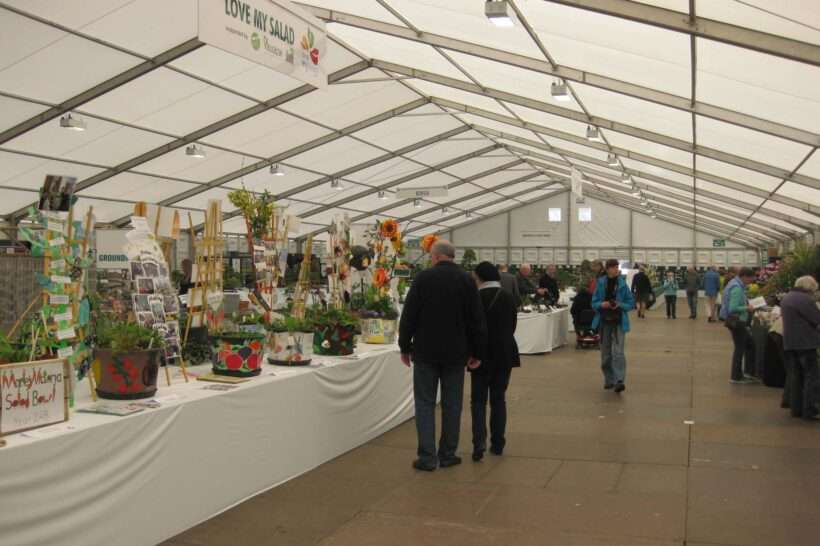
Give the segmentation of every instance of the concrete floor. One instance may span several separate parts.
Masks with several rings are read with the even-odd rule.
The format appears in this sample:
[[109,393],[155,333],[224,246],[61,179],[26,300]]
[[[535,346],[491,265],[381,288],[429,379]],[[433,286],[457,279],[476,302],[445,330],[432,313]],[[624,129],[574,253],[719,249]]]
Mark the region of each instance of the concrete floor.
[[487,545],[546,546],[695,546],[716,545],[815,546],[820,543],[820,425],[793,420],[779,406],[780,391],[762,386],[729,385],[730,334],[720,325],[681,318],[668,322],[657,309],[636,324],[627,340],[628,388],[622,396],[603,391],[598,352],[564,348],[550,355],[525,358],[521,369],[515,370],[509,391],[508,447],[503,457],[488,456],[481,464],[470,462],[469,400],[465,400],[461,443],[464,465],[422,474],[410,469],[416,448],[414,422],[409,422],[371,442],[303,476],[256,497],[166,542],[164,546],[280,545],[365,546]]

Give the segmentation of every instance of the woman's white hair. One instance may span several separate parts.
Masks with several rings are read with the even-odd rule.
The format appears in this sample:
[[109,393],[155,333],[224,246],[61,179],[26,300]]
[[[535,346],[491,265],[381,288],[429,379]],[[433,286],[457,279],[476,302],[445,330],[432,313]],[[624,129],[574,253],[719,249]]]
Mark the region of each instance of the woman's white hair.
[[818,284],[814,277],[807,275],[796,279],[794,287],[809,292],[816,292],[818,289]]

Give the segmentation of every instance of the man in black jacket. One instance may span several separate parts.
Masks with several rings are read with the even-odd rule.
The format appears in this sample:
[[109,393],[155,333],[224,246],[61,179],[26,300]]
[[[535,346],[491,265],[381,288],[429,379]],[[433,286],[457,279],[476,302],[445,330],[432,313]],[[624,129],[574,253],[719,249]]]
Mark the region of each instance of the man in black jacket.
[[539,280],[539,289],[538,294],[545,298],[550,305],[558,302],[560,296],[560,292],[557,280],[557,269],[555,265],[548,265],[546,272]]
[[502,455],[506,442],[505,433],[507,419],[505,394],[510,380],[512,368],[520,366],[519,352],[514,336],[517,323],[517,307],[513,297],[501,287],[499,272],[488,262],[482,262],[475,267],[474,275],[479,286],[479,293],[487,325],[487,352],[481,366],[471,371],[471,405],[473,436],[473,461],[481,461],[487,446],[486,408],[489,396],[490,410],[490,452],[496,455]]
[[[479,368],[486,349],[486,325],[476,286],[471,277],[453,262],[456,249],[448,241],[438,240],[431,249],[432,267],[418,274],[414,279],[406,298],[399,327],[399,342],[402,362],[408,366],[415,364],[413,372],[416,424],[418,439],[418,459],[413,462],[413,467],[419,470],[432,471],[439,465],[443,468],[461,464],[461,459],[455,455],[459,440],[465,366]],[[436,451],[435,430],[435,411],[437,388],[441,383],[442,429],[440,444]]]

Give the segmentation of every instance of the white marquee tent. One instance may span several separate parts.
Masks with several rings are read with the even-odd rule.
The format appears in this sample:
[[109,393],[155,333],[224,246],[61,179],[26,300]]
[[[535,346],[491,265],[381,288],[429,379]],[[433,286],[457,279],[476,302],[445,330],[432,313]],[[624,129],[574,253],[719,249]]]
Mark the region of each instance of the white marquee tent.
[[[820,4],[813,0],[770,2],[763,0],[509,0],[506,7],[514,26],[500,29],[487,19],[484,0],[307,0],[298,6],[325,23],[333,42],[327,58],[330,86],[320,90],[197,40],[197,0],[88,0],[81,2],[2,0],[0,4],[0,216],[13,223],[22,219],[47,173],[77,176],[81,207],[93,206],[99,222],[125,226],[136,200],[180,208],[200,224],[208,199],[222,198],[226,232],[245,230],[225,195],[243,185],[254,192],[267,189],[303,218],[301,235],[321,232],[339,210],[362,224],[384,216],[401,218],[411,236],[446,230],[569,190],[571,167],[581,172],[586,196],[757,249],[814,232],[820,220]],[[397,188],[447,186],[448,196],[418,200],[396,198]],[[58,122],[67,113],[86,122],[85,131],[65,131]],[[207,152],[203,159],[186,155],[184,148],[194,142]],[[286,176],[272,177],[271,165],[279,165]],[[589,140],[588,131],[598,128],[599,139]]]

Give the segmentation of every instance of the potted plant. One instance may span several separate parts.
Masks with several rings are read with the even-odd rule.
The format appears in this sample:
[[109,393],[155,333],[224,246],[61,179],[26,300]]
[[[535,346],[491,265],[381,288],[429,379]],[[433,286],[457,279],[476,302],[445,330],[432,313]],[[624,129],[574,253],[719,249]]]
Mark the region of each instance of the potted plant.
[[349,355],[354,352],[356,330],[358,322],[355,316],[346,309],[338,309],[331,307],[327,309],[315,308],[310,312],[310,320],[313,327],[313,350],[315,354],[331,356]]
[[0,364],[6,364],[22,362],[26,362],[30,360],[31,348],[21,343],[10,341],[4,333],[0,332]]
[[371,286],[365,293],[363,305],[359,312],[363,343],[378,344],[394,344],[396,340],[398,312],[392,297],[377,286]]
[[313,350],[313,339],[314,335],[310,321],[287,315],[285,318],[272,321],[267,325],[268,333],[268,363],[272,365],[289,366],[302,366],[310,364]]
[[93,352],[93,359],[97,366],[97,395],[104,399],[127,400],[150,398],[156,393],[157,379],[164,340],[162,335],[159,331],[130,322],[111,320],[99,316],[95,324],[95,346]]

